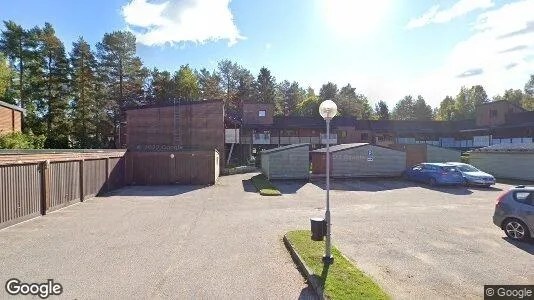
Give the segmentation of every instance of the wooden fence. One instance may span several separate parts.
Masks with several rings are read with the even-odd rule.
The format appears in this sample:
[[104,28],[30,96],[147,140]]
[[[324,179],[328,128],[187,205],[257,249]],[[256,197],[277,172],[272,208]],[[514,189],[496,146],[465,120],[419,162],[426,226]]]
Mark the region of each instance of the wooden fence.
[[125,165],[124,152],[106,152],[108,153],[62,154],[46,154],[13,156],[13,155],[0,156],[0,229],[33,217],[47,213],[105,192],[124,186],[125,182]]
[[58,153],[26,152],[0,153],[0,229],[11,225],[64,207],[127,185],[203,184],[213,184],[218,179],[220,159],[217,150],[207,151],[145,152],[107,151],[94,152]]

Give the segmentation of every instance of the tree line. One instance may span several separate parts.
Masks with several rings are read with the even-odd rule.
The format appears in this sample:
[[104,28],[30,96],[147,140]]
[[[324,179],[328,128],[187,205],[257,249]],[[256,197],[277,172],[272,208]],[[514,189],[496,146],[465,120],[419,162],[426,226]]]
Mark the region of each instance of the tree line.
[[63,42],[58,38],[52,25],[46,22],[43,27],[24,28],[12,21],[5,21],[0,38],[0,100],[18,105],[28,111],[23,123],[25,134],[39,137],[39,144],[46,148],[95,148],[108,147],[124,119],[124,109],[131,107],[167,103],[174,100],[185,100],[200,101],[207,99],[221,99],[228,110],[239,109],[241,103],[250,101],[274,104],[276,115],[318,116],[318,106],[322,100],[333,99],[338,105],[340,115],[366,119],[426,120],[457,120],[473,118],[475,107],[482,103],[498,100],[508,100],[529,110],[534,110],[534,74],[530,78],[523,90],[508,90],[490,100],[482,86],[462,87],[458,95],[445,97],[438,108],[433,109],[422,96],[405,96],[390,110],[385,101],[379,101],[373,108],[367,97],[348,84],[340,88],[331,82],[322,85],[317,95],[311,87],[303,87],[296,81],[277,81],[268,68],[262,67],[257,75],[235,62],[228,60],[219,61],[215,70],[193,69],[188,65],[183,65],[175,72],[147,68],[136,54],[136,39],[132,33],[125,31],[115,31],[107,34],[93,47],[82,37],[72,44],[71,52],[67,53]]

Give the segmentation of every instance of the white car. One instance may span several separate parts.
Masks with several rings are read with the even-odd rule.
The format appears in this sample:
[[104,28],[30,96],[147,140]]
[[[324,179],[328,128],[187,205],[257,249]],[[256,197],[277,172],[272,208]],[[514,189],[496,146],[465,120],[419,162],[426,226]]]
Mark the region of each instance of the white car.
[[461,172],[464,179],[464,185],[473,185],[490,187],[496,183],[495,177],[492,175],[484,172],[478,169],[471,165],[463,163],[453,162],[448,162],[447,164],[455,166],[457,170]]

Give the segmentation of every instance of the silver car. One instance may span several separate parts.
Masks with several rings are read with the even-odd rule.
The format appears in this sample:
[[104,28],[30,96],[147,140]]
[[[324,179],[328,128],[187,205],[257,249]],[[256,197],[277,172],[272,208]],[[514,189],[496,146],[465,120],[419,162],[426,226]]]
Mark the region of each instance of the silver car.
[[448,162],[447,164],[456,166],[459,172],[461,172],[464,179],[464,185],[473,185],[484,186],[488,187],[496,183],[495,177],[492,175],[482,171],[469,164],[462,163],[456,162]]
[[534,186],[530,187],[522,186],[518,186],[501,194],[497,200],[493,220],[494,224],[501,228],[509,238],[516,240],[523,241],[529,239],[534,231]]

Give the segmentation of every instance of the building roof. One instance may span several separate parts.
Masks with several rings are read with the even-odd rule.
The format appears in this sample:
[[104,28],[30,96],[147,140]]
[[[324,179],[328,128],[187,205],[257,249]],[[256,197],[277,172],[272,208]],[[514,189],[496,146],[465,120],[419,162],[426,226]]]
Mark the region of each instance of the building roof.
[[22,108],[15,105],[11,104],[1,101],[0,102],[0,106],[1,106],[15,110],[22,112],[24,114],[26,114],[26,110]]
[[174,106],[174,105],[178,106],[185,105],[191,105],[202,104],[218,102],[223,102],[223,100],[221,99],[208,99],[206,100],[175,100],[177,101],[170,100],[163,102],[155,104],[149,104],[137,106],[134,105],[128,106],[124,109],[127,110],[131,110],[149,108],[170,107]]
[[527,111],[524,108],[516,104],[506,100],[499,100],[497,101],[492,101],[483,103],[478,105],[478,106],[491,105],[496,103],[500,103],[504,102],[516,107],[523,111]]
[[[330,152],[336,152],[364,146],[369,145],[369,143],[351,143],[349,144],[340,144],[332,146],[329,147]],[[325,148],[321,148],[313,151],[311,152],[318,153],[323,153],[327,151],[327,150],[326,146]]]
[[261,151],[261,154],[265,154],[278,152],[291,149],[305,146],[309,147],[311,145],[308,143],[302,143],[300,144],[293,144],[289,145],[266,150]]
[[506,144],[498,144],[478,149],[472,150],[474,152],[534,152],[534,143],[508,143]]

